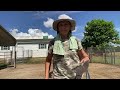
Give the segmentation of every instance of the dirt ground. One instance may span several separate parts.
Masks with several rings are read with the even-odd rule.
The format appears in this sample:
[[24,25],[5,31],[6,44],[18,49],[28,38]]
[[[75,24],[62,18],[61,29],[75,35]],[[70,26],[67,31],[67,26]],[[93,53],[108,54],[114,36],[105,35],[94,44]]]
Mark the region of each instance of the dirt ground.
[[[17,64],[17,67],[16,68],[10,67],[9,67],[5,69],[0,70],[0,79],[44,79],[44,64]],[[91,79],[120,79],[120,66],[117,66],[105,64],[91,63],[90,63],[89,67],[89,71]]]

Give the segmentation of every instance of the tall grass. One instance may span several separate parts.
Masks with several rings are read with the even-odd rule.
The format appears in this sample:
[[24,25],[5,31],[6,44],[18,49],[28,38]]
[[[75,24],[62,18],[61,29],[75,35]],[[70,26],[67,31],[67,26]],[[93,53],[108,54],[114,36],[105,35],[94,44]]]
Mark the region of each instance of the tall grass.
[[6,68],[7,67],[7,63],[6,65],[5,60],[1,59],[0,60],[0,70]]
[[105,61],[102,56],[92,56],[91,62],[94,63],[105,63]]
[[23,63],[32,64],[36,64],[45,63],[45,61],[46,57],[37,57],[35,58],[28,58],[23,60]]
[[113,60],[114,56],[113,58],[111,58],[111,54],[109,54],[106,56],[106,60],[105,62],[105,57],[101,55],[97,56],[93,55],[92,56],[91,62],[94,63],[102,63],[111,64],[120,65],[120,52],[115,52],[115,60],[114,62],[114,58]]

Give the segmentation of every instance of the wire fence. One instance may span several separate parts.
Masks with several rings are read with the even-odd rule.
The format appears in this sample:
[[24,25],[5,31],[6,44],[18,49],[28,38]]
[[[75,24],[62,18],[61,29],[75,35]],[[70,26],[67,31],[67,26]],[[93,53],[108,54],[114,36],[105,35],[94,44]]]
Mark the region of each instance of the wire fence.
[[8,51],[6,52],[0,52],[0,62],[3,63],[10,63],[12,59],[12,51]]
[[90,58],[90,62],[93,63],[100,63],[109,64],[120,65],[120,50],[116,50],[115,48],[107,48],[100,50],[99,51],[96,47],[92,47],[88,49],[89,54]]

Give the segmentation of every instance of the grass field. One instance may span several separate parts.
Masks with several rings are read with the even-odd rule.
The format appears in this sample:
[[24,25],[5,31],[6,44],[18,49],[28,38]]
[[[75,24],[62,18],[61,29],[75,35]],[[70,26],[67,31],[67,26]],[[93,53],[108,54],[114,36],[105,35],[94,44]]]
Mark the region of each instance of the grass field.
[[[46,57],[40,57],[36,58],[31,58],[21,59],[22,61],[22,63],[29,64],[38,64],[45,63],[45,61]],[[100,55],[98,56],[93,55],[92,58],[91,62],[94,63],[100,63],[105,64],[105,57],[101,55],[100,57]],[[115,55],[115,60],[115,65],[120,65],[120,52],[116,52]],[[106,64],[112,64],[113,61],[114,63],[114,61],[111,60],[111,58],[110,53],[106,58]],[[0,59],[0,65],[2,66],[6,65],[5,62],[5,60],[4,59]],[[17,60],[17,63],[20,63],[18,61],[20,60]]]
[[47,58],[44,57],[40,57],[36,58],[28,58],[23,60],[23,63],[32,64],[36,64],[45,63],[45,59]]
[[120,65],[120,52],[116,52],[115,55],[115,60],[114,62],[114,57],[111,57],[111,54],[108,54],[106,58],[106,62],[105,60],[105,57],[101,55],[102,56],[97,56],[93,55],[92,58],[91,62],[96,63],[104,63],[108,64],[106,63],[111,64]]
[[0,60],[0,70],[6,68],[7,67],[7,63],[6,65],[5,60],[1,59]]

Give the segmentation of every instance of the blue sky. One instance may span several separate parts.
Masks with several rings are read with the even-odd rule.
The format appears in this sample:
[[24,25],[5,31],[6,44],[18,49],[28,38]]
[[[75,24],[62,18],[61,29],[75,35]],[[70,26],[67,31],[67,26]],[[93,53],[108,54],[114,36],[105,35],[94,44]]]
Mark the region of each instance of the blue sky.
[[0,11],[0,25],[1,25],[16,38],[40,38],[47,35],[51,38],[55,37],[56,33],[57,32],[52,29],[52,25],[53,21],[59,18],[65,18],[63,17],[71,18],[75,20],[76,20],[76,29],[73,33],[73,35],[74,35],[80,39],[82,39],[84,36],[83,31],[84,33],[84,28],[87,22],[92,20],[95,19],[103,19],[107,21],[112,21],[115,26],[115,28],[120,34],[120,11]]

